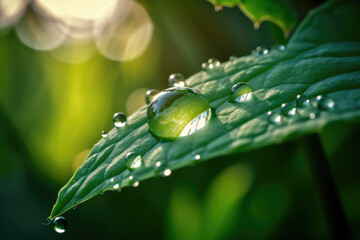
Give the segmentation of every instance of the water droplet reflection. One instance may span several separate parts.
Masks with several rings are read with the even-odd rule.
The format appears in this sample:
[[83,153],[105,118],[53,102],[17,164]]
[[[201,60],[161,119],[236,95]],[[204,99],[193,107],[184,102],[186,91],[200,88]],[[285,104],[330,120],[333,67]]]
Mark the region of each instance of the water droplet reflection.
[[184,87],[185,85],[184,79],[185,80],[184,76],[180,73],[175,73],[170,75],[168,81],[169,87]]
[[120,112],[116,113],[115,113],[113,117],[113,122],[115,127],[120,128],[125,126],[127,122],[127,117],[124,113]]
[[141,166],[142,164],[142,160],[141,156],[135,153],[135,152],[131,152],[127,154],[125,158],[126,158],[126,167],[130,170],[132,170]]
[[67,223],[66,219],[64,217],[60,216],[61,217],[56,217],[53,222],[54,226],[54,230],[58,233],[64,233],[66,231]]

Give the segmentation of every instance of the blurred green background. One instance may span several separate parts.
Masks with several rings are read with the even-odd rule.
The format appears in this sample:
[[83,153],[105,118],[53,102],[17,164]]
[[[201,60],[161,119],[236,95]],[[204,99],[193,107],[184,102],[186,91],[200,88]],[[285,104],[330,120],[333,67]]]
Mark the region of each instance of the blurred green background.
[[[214,159],[207,163],[176,171],[167,179],[157,178],[141,183],[139,187],[123,189],[121,193],[108,192],[85,203],[65,214],[69,225],[65,234],[56,234],[52,228],[40,224],[49,214],[58,192],[82,162],[91,146],[100,139],[100,131],[112,129],[112,114],[120,111],[130,114],[145,103],[144,96],[147,89],[156,88],[161,90],[167,87],[167,78],[171,73],[179,72],[187,77],[201,70],[201,63],[214,56],[224,62],[232,55],[240,56],[247,55],[258,45],[269,47],[284,41],[279,28],[269,23],[264,23],[255,32],[251,21],[237,8],[226,8],[218,12],[205,0],[164,1],[158,0],[141,1],[121,0],[64,1],[64,6],[54,0],[0,0],[0,235],[0,239],[139,239],[286,239],[290,238],[329,239],[329,231],[313,178],[298,142],[285,143],[242,154]],[[360,132],[357,124],[338,124],[327,127],[320,133],[334,177],[354,238],[359,239],[359,152]],[[291,1],[300,22],[309,11],[324,1]]]

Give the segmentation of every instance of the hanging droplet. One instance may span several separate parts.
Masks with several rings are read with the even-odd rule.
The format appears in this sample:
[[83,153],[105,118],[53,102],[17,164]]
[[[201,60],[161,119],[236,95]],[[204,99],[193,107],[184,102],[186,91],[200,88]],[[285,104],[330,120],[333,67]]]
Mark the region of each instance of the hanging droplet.
[[169,87],[184,87],[185,85],[184,79],[185,80],[184,76],[180,73],[175,73],[170,75],[168,81]]
[[266,48],[262,46],[259,46],[254,49],[256,50],[252,50],[251,55],[254,56],[265,55],[269,54],[270,51]]
[[273,111],[269,111],[267,115],[267,118],[270,123],[275,124],[280,124],[282,120],[282,116],[280,114],[272,112]]
[[159,91],[155,89],[150,89],[152,90],[148,90],[146,93],[145,99],[147,104],[149,104],[152,100],[159,92]]
[[139,185],[139,181],[135,181],[132,185],[132,187],[138,187]]
[[124,113],[120,112],[118,112],[114,114],[113,118],[113,122],[115,127],[120,128],[125,126],[127,122],[127,117]]
[[237,62],[237,57],[235,56],[230,56],[229,59],[230,62],[234,64],[238,63]]
[[101,134],[102,137],[105,138],[109,135],[104,131],[102,131]]
[[283,116],[288,117],[294,116],[296,113],[296,108],[292,105],[288,103],[283,103],[281,106],[281,114],[282,112]]
[[126,164],[125,162],[126,167],[130,170],[132,170],[141,166],[142,162],[142,160],[141,156],[135,153],[135,152],[131,152],[127,154],[125,158],[126,158]]
[[157,97],[149,104],[147,111],[147,119],[150,130],[154,135],[160,139],[169,140],[173,140],[178,137],[182,137],[190,135],[206,126],[207,123],[211,116],[211,111],[210,106],[206,98],[199,92],[193,89],[185,87],[173,87],[165,90],[159,93]]
[[318,104],[318,108],[322,110],[332,110],[334,108],[335,102],[330,98],[326,96],[320,95],[316,97],[317,102]]
[[58,233],[64,233],[66,231],[67,223],[66,219],[64,217],[60,216],[61,217],[56,217],[53,222],[54,226],[54,230]]
[[220,61],[215,58],[212,58],[207,61],[207,62],[202,64],[202,70],[205,71],[213,70],[219,68],[221,64]]
[[240,83],[235,84],[231,89],[231,91],[234,93],[230,96],[229,101],[232,102],[243,102],[248,100],[251,98],[253,90],[252,89],[247,83],[240,82]]
[[162,172],[162,176],[166,177],[171,175],[171,170],[167,168],[168,169],[166,169]]
[[310,100],[306,97],[308,96],[302,95],[297,95],[296,100],[296,106],[299,107],[306,107],[310,105]]

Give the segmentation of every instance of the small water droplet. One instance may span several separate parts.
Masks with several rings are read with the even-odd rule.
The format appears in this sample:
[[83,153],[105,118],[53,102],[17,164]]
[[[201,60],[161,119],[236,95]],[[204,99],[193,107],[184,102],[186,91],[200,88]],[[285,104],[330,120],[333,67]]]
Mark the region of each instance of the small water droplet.
[[111,177],[110,182],[114,182],[114,178],[112,178]]
[[153,135],[160,139],[167,140],[173,140],[179,137],[187,136],[203,128],[207,123],[211,116],[211,111],[210,106],[206,98],[199,92],[193,89],[185,87],[173,87],[175,88],[170,88],[163,91],[149,104],[147,111],[147,119],[149,127]]
[[202,64],[202,70],[205,71],[213,70],[219,68],[221,64],[220,61],[215,58],[212,58],[207,61],[207,62]]
[[238,63],[237,62],[237,57],[235,56],[230,56],[229,59],[230,62],[234,64]]
[[317,102],[318,104],[318,108],[322,110],[332,110],[334,108],[335,104],[335,102],[330,98],[326,96],[320,95],[316,97]]
[[149,104],[159,92],[159,91],[155,89],[150,89],[152,90],[148,90],[146,93],[145,99],[147,104]]
[[301,108],[302,107],[306,107],[310,105],[310,100],[306,97],[308,96],[302,95],[297,95],[296,100],[296,106]]
[[270,51],[265,47],[263,46],[259,46],[254,49],[256,50],[252,50],[251,55],[254,56],[265,55],[269,54]]
[[267,118],[270,123],[275,124],[280,124],[282,120],[282,116],[280,114],[272,112],[273,111],[269,111],[267,114]]
[[127,122],[127,117],[124,113],[120,112],[118,112],[114,114],[113,118],[113,122],[115,127],[120,128],[125,126]]
[[162,172],[162,176],[166,177],[171,175],[171,170],[170,169],[166,169]]
[[51,221],[50,217],[46,218],[42,223],[44,225],[50,225],[52,223],[52,219]]
[[170,87],[184,87],[185,85],[184,79],[185,80],[184,76],[180,73],[175,73],[170,75],[168,80],[169,86]]
[[241,83],[236,83],[231,89],[231,91],[234,93],[230,96],[229,101],[232,102],[243,102],[248,100],[251,98],[253,90],[252,89],[247,83],[239,82]]
[[125,162],[126,167],[130,170],[132,170],[141,166],[142,162],[142,160],[141,156],[135,153],[135,152],[131,152],[127,154],[125,158],[126,158],[126,164]]
[[119,184],[115,184],[113,187],[113,189],[117,190],[121,187],[120,186]]
[[102,137],[105,138],[109,135],[104,131],[102,131],[101,134]]
[[195,160],[200,160],[201,158],[202,157],[198,154],[197,153],[194,157]]
[[162,165],[160,161],[158,161],[155,163],[156,167],[160,167]]
[[282,44],[278,45],[274,45],[271,49],[272,50],[285,51],[286,50],[286,46]]
[[135,181],[132,185],[132,187],[138,187],[139,185],[139,181]]
[[135,178],[133,176],[129,176],[129,181],[131,181]]
[[287,103],[283,103],[281,106],[281,113],[286,117],[290,117],[295,115],[296,114],[296,110],[295,106],[294,106],[291,104]]
[[67,223],[66,219],[64,217],[60,216],[61,217],[56,217],[53,222],[54,226],[54,230],[58,233],[64,233],[66,231]]

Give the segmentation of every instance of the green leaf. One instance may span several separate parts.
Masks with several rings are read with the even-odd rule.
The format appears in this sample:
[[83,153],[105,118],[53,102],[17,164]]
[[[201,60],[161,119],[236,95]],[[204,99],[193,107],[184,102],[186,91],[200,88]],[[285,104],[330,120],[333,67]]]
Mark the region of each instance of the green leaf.
[[[300,137],[320,130],[329,123],[343,121],[360,121],[360,46],[358,34],[353,33],[355,23],[360,21],[356,4],[341,1],[339,2],[329,2],[312,12],[301,25],[290,41],[285,51],[273,50],[268,55],[254,56],[244,56],[234,61],[222,63],[218,70],[197,73],[186,80],[186,85],[197,89],[207,98],[214,111],[215,115],[204,128],[189,136],[166,142],[161,142],[150,133],[146,119],[146,105],[128,118],[128,124],[120,129],[112,129],[106,138],[101,139],[92,149],[87,159],[65,186],[60,190],[57,201],[51,213],[51,219],[73,207],[105,191],[114,189],[114,185],[121,187],[130,186],[135,182],[158,176],[165,170],[174,170],[198,162],[206,161],[215,157],[246,151]],[[320,110],[310,118],[305,109],[298,109],[297,117],[285,118],[277,125],[268,120],[267,112],[272,111],[278,113],[282,103],[294,104],[297,94],[304,94],[312,100],[321,93],[336,103],[331,110]],[[230,88],[237,82],[247,82],[254,91],[250,100],[240,103],[232,103],[228,101],[231,94]],[[132,151],[142,156],[143,165],[131,171],[125,167],[125,155]],[[200,161],[194,158],[194,154],[200,154]],[[162,163],[160,167],[156,165],[158,161]]]
[[297,20],[295,13],[294,13],[286,0],[271,0],[273,1],[265,0],[208,0],[215,6],[215,10],[222,10],[223,6],[227,7],[231,7],[238,6],[244,13],[248,17],[253,21],[255,29],[257,29],[263,21],[269,21],[274,23],[280,27],[283,31],[285,36],[288,36],[291,30],[296,26]]

